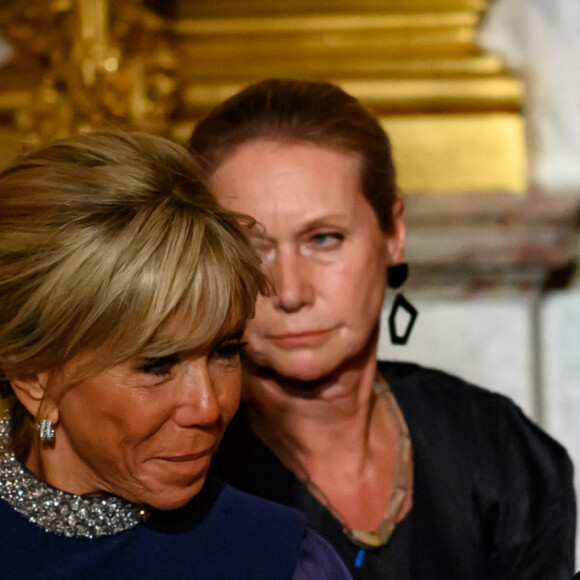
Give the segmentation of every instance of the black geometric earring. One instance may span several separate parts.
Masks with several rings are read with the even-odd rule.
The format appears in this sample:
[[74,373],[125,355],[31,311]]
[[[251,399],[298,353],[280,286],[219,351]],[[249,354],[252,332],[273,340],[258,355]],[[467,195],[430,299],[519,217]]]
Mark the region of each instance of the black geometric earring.
[[[392,344],[403,345],[407,343],[418,314],[417,310],[401,293],[397,293],[394,300],[388,320],[390,337]],[[407,279],[409,270],[407,263],[393,265],[388,267],[388,285],[392,288],[398,288],[402,286]],[[401,334],[397,334],[396,323],[396,319],[399,308],[404,310],[408,313],[409,319],[405,331]]]

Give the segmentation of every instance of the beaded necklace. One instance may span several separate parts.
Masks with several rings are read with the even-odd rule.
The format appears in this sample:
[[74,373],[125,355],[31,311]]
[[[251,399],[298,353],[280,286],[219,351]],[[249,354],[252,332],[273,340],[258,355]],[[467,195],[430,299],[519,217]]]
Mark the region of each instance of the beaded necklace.
[[357,556],[356,567],[361,567],[364,556],[364,550],[377,548],[386,544],[392,535],[412,488],[413,473],[412,464],[412,446],[408,428],[394,396],[387,382],[383,377],[379,376],[372,387],[376,395],[384,402],[387,412],[392,419],[397,432],[397,440],[395,445],[393,487],[383,519],[375,531],[352,529],[347,525],[345,517],[334,507],[325,493],[311,478],[306,468],[294,457],[284,459],[283,454],[278,456],[282,463],[293,472],[309,491],[334,517],[342,526],[343,532],[354,544],[361,548]]
[[111,535],[130,529],[148,518],[150,511],[146,506],[133,504],[121,498],[112,495],[92,496],[83,496],[65,492],[37,479],[31,472],[22,465],[11,450],[9,412],[0,421],[0,497],[30,522],[49,532],[68,537],[87,538]]

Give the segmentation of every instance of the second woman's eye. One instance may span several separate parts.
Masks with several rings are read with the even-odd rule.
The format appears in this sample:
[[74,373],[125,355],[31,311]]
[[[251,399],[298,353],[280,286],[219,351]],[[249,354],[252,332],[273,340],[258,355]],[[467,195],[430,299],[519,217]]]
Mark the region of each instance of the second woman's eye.
[[312,235],[310,239],[311,243],[317,247],[323,249],[333,249],[337,248],[344,239],[343,233],[336,232],[323,232]]
[[159,377],[164,377],[170,374],[172,370],[180,361],[180,357],[176,354],[162,357],[148,359],[140,368],[141,372]]

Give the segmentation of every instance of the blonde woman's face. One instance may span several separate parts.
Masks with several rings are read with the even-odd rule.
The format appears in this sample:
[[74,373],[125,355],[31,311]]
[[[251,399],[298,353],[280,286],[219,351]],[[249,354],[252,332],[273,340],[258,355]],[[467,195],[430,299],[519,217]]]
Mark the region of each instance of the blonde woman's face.
[[311,144],[255,141],[239,146],[212,175],[209,188],[224,206],[254,216],[264,227],[263,236],[254,239],[255,246],[275,286],[276,296],[258,298],[255,318],[248,322],[245,338],[248,342],[247,352],[254,362],[290,379],[308,381],[319,380],[360,356],[374,357],[376,335],[385,291],[387,268],[391,262],[402,260],[404,229],[402,221],[402,206],[395,208],[394,234],[386,236],[381,229],[375,213],[360,189],[358,157]]
[[130,361],[65,388],[56,403],[58,415],[55,432],[54,448],[43,452],[52,455],[45,464],[56,465],[57,469],[47,473],[48,483],[74,493],[107,492],[161,509],[173,509],[187,503],[203,486],[211,459],[227,426],[240,403],[241,369],[239,357],[239,337],[233,336],[203,352],[178,354],[156,359]]

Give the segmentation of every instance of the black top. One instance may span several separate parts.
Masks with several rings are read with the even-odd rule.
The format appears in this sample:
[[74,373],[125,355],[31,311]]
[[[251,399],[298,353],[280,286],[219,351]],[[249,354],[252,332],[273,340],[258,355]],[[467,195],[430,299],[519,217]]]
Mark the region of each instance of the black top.
[[571,580],[574,563],[575,504],[572,465],[564,449],[524,416],[517,406],[505,397],[468,384],[444,373],[405,363],[379,363],[379,369],[389,383],[408,425],[413,447],[414,475],[413,508],[398,525],[385,547],[363,551],[349,541],[335,518],[251,431],[240,411],[227,431],[214,465],[222,478],[245,491],[300,509],[306,513],[309,524],[333,545],[356,579],[437,580]]

